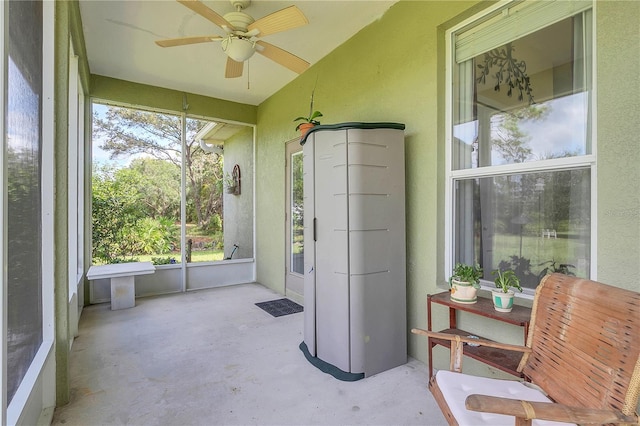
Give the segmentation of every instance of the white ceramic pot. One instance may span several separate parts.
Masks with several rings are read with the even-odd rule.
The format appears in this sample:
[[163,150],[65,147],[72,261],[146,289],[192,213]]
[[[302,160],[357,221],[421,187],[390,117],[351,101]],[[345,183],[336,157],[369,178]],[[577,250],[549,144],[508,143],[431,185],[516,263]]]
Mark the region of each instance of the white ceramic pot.
[[513,307],[514,297],[514,292],[510,290],[506,293],[500,290],[492,290],[492,298],[494,303],[494,307],[496,311],[503,312],[511,312]]
[[453,302],[465,304],[472,304],[477,302],[477,290],[471,283],[467,282],[462,282],[452,278],[451,299]]

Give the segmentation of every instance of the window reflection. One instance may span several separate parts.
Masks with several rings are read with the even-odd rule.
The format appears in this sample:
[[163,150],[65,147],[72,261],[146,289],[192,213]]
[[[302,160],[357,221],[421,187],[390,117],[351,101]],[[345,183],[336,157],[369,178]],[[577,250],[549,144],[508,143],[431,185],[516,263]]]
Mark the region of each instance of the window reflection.
[[514,270],[525,287],[534,288],[546,273],[567,265],[568,272],[580,276],[589,276],[590,242],[590,172],[587,168],[568,171],[520,174],[476,179],[466,179],[458,181],[455,217],[456,246],[469,252],[459,252],[457,258],[467,262],[471,259],[481,260],[487,280],[492,280],[491,271],[497,268]]
[[[453,160],[454,170],[519,163],[590,154],[588,116],[589,95],[583,45],[574,41],[582,36],[582,16],[563,20],[498,48],[478,55],[457,65],[454,74],[455,93],[453,134],[455,142]],[[486,55],[501,57],[507,54],[525,69],[532,93],[531,103],[525,91],[521,100],[518,84],[511,90],[508,83],[513,81],[507,74],[507,70],[498,59],[488,60]],[[481,70],[490,65],[490,73],[483,77]]]
[[292,201],[291,212],[292,217],[291,224],[291,266],[292,272],[303,274],[304,266],[304,253],[303,224],[304,220],[303,213],[303,157],[302,152],[297,152],[292,155],[291,162],[291,203]]

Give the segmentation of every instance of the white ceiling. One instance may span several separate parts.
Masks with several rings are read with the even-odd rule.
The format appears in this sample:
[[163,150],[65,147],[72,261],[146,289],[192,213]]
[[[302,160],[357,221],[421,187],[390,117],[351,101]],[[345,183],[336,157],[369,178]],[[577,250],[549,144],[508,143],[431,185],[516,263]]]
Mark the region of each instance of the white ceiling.
[[[124,1],[102,0],[79,0],[89,64],[91,73],[161,87],[254,105],[259,104],[298,75],[257,53],[245,64],[243,77],[233,79],[224,79],[226,56],[217,42],[167,48],[158,47],[153,41],[161,39],[205,35],[225,35],[223,30],[175,1],[169,0],[136,0]],[[312,65],[367,25],[382,16],[396,0],[312,1],[287,1],[253,0],[245,12],[257,19],[293,4],[303,11],[310,23],[302,27],[264,37],[265,41],[282,48],[308,61]],[[204,0],[205,4],[221,15],[234,10],[229,0]]]

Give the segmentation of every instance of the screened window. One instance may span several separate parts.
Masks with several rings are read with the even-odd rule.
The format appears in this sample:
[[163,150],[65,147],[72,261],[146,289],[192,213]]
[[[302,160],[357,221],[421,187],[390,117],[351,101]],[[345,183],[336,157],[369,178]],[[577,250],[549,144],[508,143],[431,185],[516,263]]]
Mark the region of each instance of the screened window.
[[591,79],[591,19],[590,2],[518,2],[451,33],[451,91],[448,132],[449,154],[448,191],[449,233],[447,274],[455,262],[478,263],[483,267],[485,280],[493,280],[491,272],[496,269],[514,269],[525,287],[534,288],[547,272],[555,271],[589,277],[591,266],[591,225],[592,170],[595,165],[592,143]]
[[41,2],[9,2],[7,21],[9,25],[6,115],[6,169],[7,225],[7,300],[7,403],[11,402],[43,341],[42,272],[42,211],[41,182],[42,135],[41,129],[42,107],[43,7]]
[[[252,194],[253,130],[248,126],[186,117],[183,142],[182,119],[177,115],[94,103],[93,140],[92,215],[93,264],[103,264],[130,261],[150,261],[157,265],[180,264],[184,258],[188,264],[253,258],[253,198]],[[242,180],[229,179],[233,172],[242,169],[245,175],[244,186],[229,188],[229,184],[242,184]]]

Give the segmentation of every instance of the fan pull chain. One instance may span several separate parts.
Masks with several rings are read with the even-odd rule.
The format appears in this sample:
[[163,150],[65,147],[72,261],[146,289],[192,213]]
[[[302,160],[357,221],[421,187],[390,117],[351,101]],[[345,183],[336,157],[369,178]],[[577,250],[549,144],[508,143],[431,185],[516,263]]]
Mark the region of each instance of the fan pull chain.
[[250,90],[250,61],[247,60],[247,90]]

